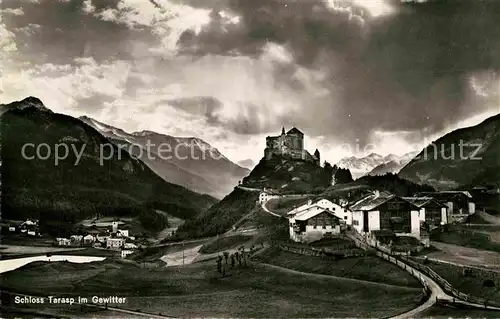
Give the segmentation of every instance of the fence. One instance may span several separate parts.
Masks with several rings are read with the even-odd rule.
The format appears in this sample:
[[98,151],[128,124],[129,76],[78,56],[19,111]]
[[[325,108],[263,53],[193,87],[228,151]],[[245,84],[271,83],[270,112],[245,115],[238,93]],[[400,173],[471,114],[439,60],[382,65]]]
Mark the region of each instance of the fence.
[[491,236],[488,234],[487,234],[477,231],[471,229],[457,228],[456,230],[458,234],[473,238],[481,238],[488,241],[491,241]]
[[429,267],[425,265],[421,264],[406,257],[401,257],[404,261],[413,267],[419,270],[431,278],[438,283],[438,284],[445,292],[453,297],[472,303],[481,304],[500,305],[499,303],[488,301],[487,299],[481,298],[464,293],[455,288],[446,280]]
[[[398,266],[411,274],[420,281],[427,293],[431,290],[430,289],[424,279],[419,273],[414,271],[413,269],[417,269],[422,273],[428,276],[432,279],[449,295],[455,298],[475,304],[482,305],[491,305],[496,307],[500,307],[500,303],[488,301],[488,300],[467,294],[461,292],[455,288],[446,280],[429,267],[414,261],[404,256],[400,256],[396,257],[383,251],[378,247],[376,251],[376,255]],[[348,232],[347,235],[354,240],[359,247],[370,247],[363,237],[353,232]],[[371,249],[373,249],[372,245]]]

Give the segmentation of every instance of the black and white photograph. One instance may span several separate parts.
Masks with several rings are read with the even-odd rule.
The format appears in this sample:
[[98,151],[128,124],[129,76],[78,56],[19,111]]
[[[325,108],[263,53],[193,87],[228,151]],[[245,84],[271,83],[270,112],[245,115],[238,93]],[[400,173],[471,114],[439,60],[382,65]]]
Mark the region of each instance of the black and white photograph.
[[500,0],[0,0],[0,318],[375,318],[500,318]]

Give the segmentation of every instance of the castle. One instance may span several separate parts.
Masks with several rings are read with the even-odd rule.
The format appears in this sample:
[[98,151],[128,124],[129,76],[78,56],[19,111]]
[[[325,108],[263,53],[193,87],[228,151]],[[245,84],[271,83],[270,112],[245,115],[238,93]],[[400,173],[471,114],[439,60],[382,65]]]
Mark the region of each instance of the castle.
[[270,159],[276,156],[284,156],[315,163],[319,166],[320,164],[320,154],[318,150],[312,155],[304,149],[304,134],[294,126],[292,129],[285,133],[285,129],[283,127],[281,135],[277,136],[270,136],[266,137],[266,147],[264,151],[264,155],[265,159]]

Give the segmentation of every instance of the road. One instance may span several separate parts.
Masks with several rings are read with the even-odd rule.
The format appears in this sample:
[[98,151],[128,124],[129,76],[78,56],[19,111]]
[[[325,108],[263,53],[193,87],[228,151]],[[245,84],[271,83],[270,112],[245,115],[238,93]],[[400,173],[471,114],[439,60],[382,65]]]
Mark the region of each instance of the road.
[[264,211],[276,217],[282,218],[284,216],[282,216],[271,211],[266,207],[266,205],[268,201],[266,201],[262,203],[261,206]]
[[193,263],[196,258],[200,256],[199,250],[201,249],[202,245],[200,245],[195,247],[167,254],[161,257],[160,259],[165,262],[167,267],[184,265]]
[[[447,295],[439,285],[435,281],[418,270],[406,264],[398,263],[394,257],[389,257],[389,259],[381,257],[393,263],[406,270],[420,281],[423,285],[429,289],[431,293],[428,298],[424,303],[419,306],[404,313],[393,317],[391,319],[413,318],[431,307],[436,304],[438,298],[439,299],[453,301],[453,297]],[[386,256],[389,255],[378,252],[377,254],[380,258],[382,254]]]
[[254,192],[260,192],[263,190],[258,188],[253,188],[241,186],[235,186],[238,188],[242,190]]

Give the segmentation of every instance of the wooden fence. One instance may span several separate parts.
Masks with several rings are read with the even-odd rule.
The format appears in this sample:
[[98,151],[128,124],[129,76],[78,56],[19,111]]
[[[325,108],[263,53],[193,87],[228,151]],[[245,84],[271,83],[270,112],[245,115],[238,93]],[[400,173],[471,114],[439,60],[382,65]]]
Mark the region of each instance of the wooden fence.
[[[421,282],[426,292],[429,293],[430,289],[422,276],[413,270],[412,267],[418,270],[432,279],[449,295],[455,298],[479,305],[488,305],[498,307],[500,307],[500,302],[496,301],[492,302],[488,300],[467,294],[461,292],[455,288],[446,280],[429,267],[414,261],[404,256],[395,256],[389,253],[383,252],[379,246],[376,250],[376,255],[396,265],[410,273]],[[359,247],[365,247],[365,249],[375,249],[374,247],[369,245],[362,236],[354,232],[347,232],[348,237],[353,239]]]
[[447,280],[442,277],[429,267],[425,265],[421,264],[406,257],[399,257],[411,266],[419,270],[431,278],[448,294],[458,299],[473,303],[480,304],[487,304],[495,306],[500,306],[500,302],[492,302],[486,299],[466,294],[453,287]]
[[[498,281],[500,284],[500,270],[483,268],[479,267],[472,266],[466,265],[461,265],[454,263],[440,260],[431,258],[427,258],[428,262],[430,263],[450,265],[462,268],[462,270],[467,269],[468,273],[473,277],[480,277],[486,279],[490,279],[494,281]],[[414,259],[419,259],[423,260],[423,257],[414,257]]]
[[486,240],[491,241],[491,236],[488,234],[482,233],[482,232],[470,229],[465,229],[460,227],[456,229],[457,233],[471,238],[481,238]]

